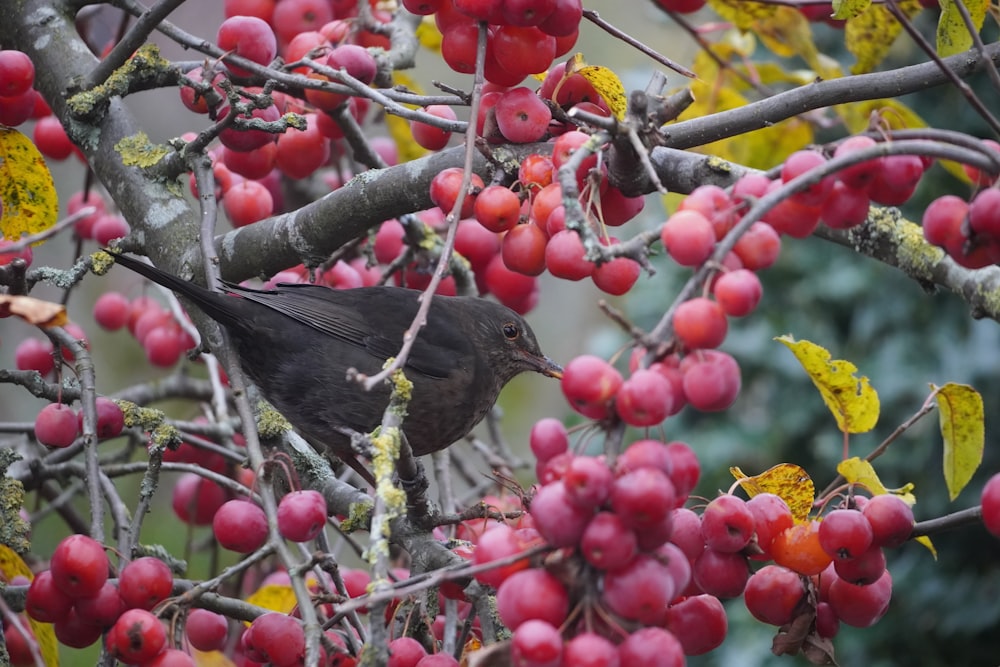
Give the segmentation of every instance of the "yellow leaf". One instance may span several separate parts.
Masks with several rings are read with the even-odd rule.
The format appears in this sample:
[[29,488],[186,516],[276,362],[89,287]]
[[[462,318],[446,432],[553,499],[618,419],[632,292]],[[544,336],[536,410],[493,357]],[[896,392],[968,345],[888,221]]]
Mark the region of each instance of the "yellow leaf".
[[[36,639],[42,659],[47,667],[58,667],[59,661],[58,644],[51,624],[39,622],[29,617],[25,616]],[[16,552],[5,545],[0,545],[0,579],[7,582],[18,576],[24,577],[32,582],[34,576],[31,570]]]
[[755,2],[751,0],[708,0],[709,6],[721,17],[741,30],[749,30],[755,21],[772,16],[777,11],[777,5],[767,3]]
[[883,98],[854,103],[839,105],[835,107],[837,113],[843,120],[848,130],[852,133],[859,133],[867,130],[873,113],[877,113],[883,126],[890,130],[905,129],[917,129],[927,127],[927,123],[915,112],[904,104],[894,99]]
[[940,428],[944,443],[943,464],[943,471],[950,498],[954,500],[970,480],[982,461],[985,437],[984,426],[984,405],[981,395],[971,386],[951,383],[939,388],[932,386],[936,391],[936,400],[940,415]]
[[814,484],[806,471],[799,466],[783,462],[755,476],[749,477],[739,467],[731,467],[730,471],[747,494],[752,497],[762,493],[772,493],[782,498],[789,507],[796,522],[802,523],[807,520],[815,498]]
[[20,556],[8,546],[0,544],[0,577],[6,582],[10,582],[14,577],[21,576],[27,578],[29,581],[33,579],[33,573]]
[[913,484],[908,484],[899,489],[887,489],[882,483],[870,462],[857,457],[853,457],[842,461],[837,465],[837,472],[845,478],[849,483],[861,485],[873,495],[882,495],[888,493],[894,494],[911,506],[915,503],[916,499],[912,492]]
[[609,68],[598,66],[586,65],[581,54],[577,54],[567,62],[565,77],[575,73],[584,77],[593,87],[596,92],[603,98],[609,109],[619,121],[624,119],[627,106],[627,100],[624,87],[618,76]]
[[424,16],[417,28],[415,33],[420,44],[425,48],[435,53],[440,53],[442,38],[442,34],[438,29],[433,16]]
[[877,393],[870,385],[867,377],[856,378],[854,374],[858,369],[853,363],[845,360],[831,360],[831,355],[826,349],[809,341],[795,341],[790,335],[775,338],[793,352],[819,390],[824,401],[833,414],[841,431],[845,433],[863,433],[873,429],[878,420],[880,405]]
[[849,19],[859,15],[867,9],[871,4],[871,0],[833,0],[833,18],[838,19]]
[[[424,156],[428,151],[418,144],[413,138],[409,121],[399,116],[386,114],[386,125],[390,136],[396,145],[400,162],[407,162]],[[393,72],[394,83],[398,86],[402,86],[415,93],[422,94],[422,88],[417,82],[406,74],[401,72]],[[411,108],[417,108],[413,105],[405,105]]]
[[235,663],[226,656],[220,651],[203,652],[192,648],[191,652],[194,662],[197,667],[235,667]]
[[842,75],[839,65],[832,59],[821,53],[814,42],[810,23],[800,11],[793,7],[785,6],[777,6],[773,15],[755,22],[753,26],[754,31],[768,48],[777,55],[787,58],[800,56],[814,72],[810,78],[834,79]]
[[6,317],[12,314],[33,325],[46,327],[63,326],[68,322],[65,307],[59,304],[25,296],[15,295],[0,295],[0,317]]
[[[290,613],[295,607],[297,603],[293,589],[290,585],[267,585],[260,588],[247,598],[247,603],[275,611],[281,613]],[[247,626],[251,625],[248,621],[243,623]]]
[[[845,46],[856,57],[857,61],[850,71],[855,74],[866,73],[875,68],[883,59],[902,28],[900,24],[883,4],[873,4],[860,14],[847,20],[845,28]],[[900,0],[895,4],[905,16],[911,18],[922,10],[919,0]]]
[[973,40],[957,6],[957,2],[962,2],[968,13],[972,23],[977,31],[981,29],[990,3],[985,0],[940,0],[941,11],[939,17],[937,28],[937,44],[936,49],[939,56],[944,57],[957,54],[970,49],[973,44]]
[[915,541],[926,547],[931,553],[934,559],[937,560],[937,552],[932,542],[928,536],[920,536],[915,538]]
[[0,125],[0,215],[0,235],[11,240],[17,240],[23,235],[32,235],[52,227],[56,223],[58,212],[58,199],[52,177],[43,158],[31,140],[16,130]]

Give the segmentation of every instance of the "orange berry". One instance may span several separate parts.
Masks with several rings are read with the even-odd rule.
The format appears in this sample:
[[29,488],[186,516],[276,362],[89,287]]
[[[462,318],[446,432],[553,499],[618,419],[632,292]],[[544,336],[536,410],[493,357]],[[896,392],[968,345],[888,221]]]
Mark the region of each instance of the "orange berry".
[[772,543],[771,550],[774,562],[803,575],[809,576],[821,573],[833,559],[821,548],[819,540],[819,521],[812,521],[808,523],[796,524],[779,534]]

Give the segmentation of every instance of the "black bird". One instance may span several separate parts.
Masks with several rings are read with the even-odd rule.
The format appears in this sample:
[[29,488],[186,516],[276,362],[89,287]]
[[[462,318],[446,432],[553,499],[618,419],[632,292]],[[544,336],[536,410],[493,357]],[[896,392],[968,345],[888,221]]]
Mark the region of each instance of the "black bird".
[[[370,376],[380,371],[387,358],[397,354],[419,307],[417,290],[385,286],[338,290],[310,284],[278,284],[274,290],[251,289],[222,281],[224,296],[122,254],[111,253],[116,262],[183,296],[229,331],[244,370],[268,400],[310,441],[326,447],[360,473],[365,469],[356,461],[349,439],[340,428],[367,434],[380,424],[389,396],[388,386],[366,391],[356,382],[346,378],[349,368]],[[469,433],[493,406],[502,388],[516,375],[530,370],[559,379],[562,369],[542,353],[532,330],[523,318],[505,306],[480,298],[435,296],[403,370],[414,387],[402,428],[415,456],[442,450]]]

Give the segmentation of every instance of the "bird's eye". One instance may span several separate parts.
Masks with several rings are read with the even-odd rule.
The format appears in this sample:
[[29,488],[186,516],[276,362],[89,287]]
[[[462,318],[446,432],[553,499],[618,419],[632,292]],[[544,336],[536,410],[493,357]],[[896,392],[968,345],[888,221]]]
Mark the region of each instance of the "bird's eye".
[[503,333],[506,338],[510,340],[514,340],[518,338],[520,334],[520,331],[517,325],[511,322],[503,323],[502,329]]

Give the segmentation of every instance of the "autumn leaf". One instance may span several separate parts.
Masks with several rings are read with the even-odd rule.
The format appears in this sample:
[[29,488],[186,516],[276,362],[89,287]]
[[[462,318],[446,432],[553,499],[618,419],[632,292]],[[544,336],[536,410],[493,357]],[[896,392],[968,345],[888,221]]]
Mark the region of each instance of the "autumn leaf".
[[[265,608],[277,612],[286,614],[291,612],[295,607],[297,603],[294,591],[290,585],[267,585],[260,588],[247,598],[246,603]],[[250,622],[244,622],[245,625],[250,626]]]
[[[855,75],[871,71],[883,60],[902,28],[900,24],[884,4],[872,4],[863,12],[847,21],[845,28],[845,44],[849,52],[856,56],[857,61],[851,70]],[[905,16],[911,18],[922,10],[919,0],[900,0],[895,4]]]
[[783,462],[755,476],[747,476],[739,467],[731,467],[730,471],[744,490],[751,498],[761,493],[771,493],[782,498],[788,506],[795,521],[801,523],[806,521],[811,510],[815,496],[814,484],[806,471],[799,466]]
[[15,315],[30,324],[45,327],[63,326],[68,322],[65,307],[59,304],[21,295],[0,295],[0,317],[6,317],[10,315]]
[[939,388],[932,386],[936,393],[935,397],[940,415],[940,429],[944,443],[943,462],[943,472],[949,492],[950,500],[954,500],[970,480],[982,461],[985,440],[984,413],[984,404],[981,396],[972,386],[949,383]]
[[0,125],[0,235],[7,239],[16,240],[25,235],[33,235],[50,228],[56,223],[58,212],[58,199],[53,180],[44,159],[30,139],[16,130]]
[[624,119],[627,106],[627,101],[624,86],[618,76],[608,68],[599,66],[587,65],[584,61],[581,54],[576,54],[567,64],[565,71],[567,77],[573,74],[579,74],[585,78],[606,103],[609,109],[619,121]]
[[877,393],[870,385],[867,377],[856,377],[857,367],[851,362],[844,360],[832,360],[829,352],[824,348],[809,341],[795,341],[791,336],[782,336],[775,339],[788,347],[800,362],[818,389],[824,401],[833,414],[841,431],[845,433],[862,433],[872,430],[878,421],[880,405]]
[[986,0],[940,0],[941,11],[939,17],[936,34],[936,49],[939,56],[945,57],[963,52],[971,48],[973,44],[973,40],[958,7],[957,2],[961,1],[966,10],[973,25],[977,31],[981,30],[990,3]]
[[[47,667],[58,667],[59,663],[58,643],[51,624],[42,622],[26,617],[32,632],[37,642],[42,659]],[[0,581],[9,582],[15,577],[24,577],[30,582],[35,578],[31,570],[19,555],[6,545],[0,544]]]

